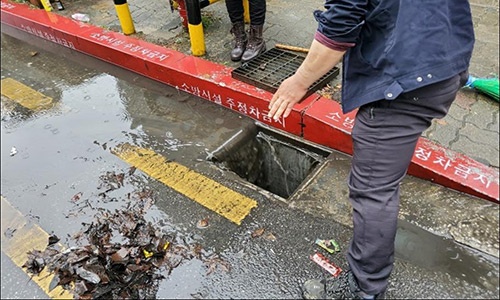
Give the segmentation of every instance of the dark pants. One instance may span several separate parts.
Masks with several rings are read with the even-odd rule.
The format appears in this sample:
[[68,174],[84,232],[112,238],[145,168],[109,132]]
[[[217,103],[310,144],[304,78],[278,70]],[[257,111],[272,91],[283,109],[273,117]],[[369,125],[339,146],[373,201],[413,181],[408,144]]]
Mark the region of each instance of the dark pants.
[[[266,7],[266,0],[249,0],[249,4],[250,24],[253,25],[263,25],[265,21]],[[225,2],[229,17],[232,23],[244,22],[244,15],[243,0],[226,0]]]
[[441,118],[445,116],[459,89],[465,82],[468,74],[465,72],[450,79],[403,94],[393,101],[381,100],[359,107],[352,133],[353,143],[353,156],[351,170],[348,182],[350,192],[349,198],[353,208],[353,220],[354,232],[347,256],[350,268],[357,279],[360,289],[369,294],[379,294],[386,290],[394,261],[394,246],[400,201],[399,196],[399,186],[411,161],[417,142],[423,131],[427,129],[434,118]]

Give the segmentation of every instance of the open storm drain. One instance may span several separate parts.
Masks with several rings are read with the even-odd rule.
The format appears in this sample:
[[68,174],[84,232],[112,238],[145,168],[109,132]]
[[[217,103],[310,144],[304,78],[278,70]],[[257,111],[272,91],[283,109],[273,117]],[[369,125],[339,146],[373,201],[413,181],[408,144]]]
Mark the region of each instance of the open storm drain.
[[224,168],[234,172],[247,181],[272,193],[287,199],[296,191],[317,166],[323,162],[330,153],[326,151],[301,142],[291,137],[284,136],[264,127],[255,125],[250,127],[242,129],[209,155],[206,159],[221,163]]
[[[275,92],[283,80],[294,74],[305,58],[304,54],[298,54],[288,51],[275,48],[272,48],[248,62],[243,64],[232,71],[232,77],[246,83],[252,84],[257,87],[270,92]],[[339,73],[339,68],[333,67],[329,72],[312,84],[308,91],[304,97],[305,98],[323,87],[334,79]]]

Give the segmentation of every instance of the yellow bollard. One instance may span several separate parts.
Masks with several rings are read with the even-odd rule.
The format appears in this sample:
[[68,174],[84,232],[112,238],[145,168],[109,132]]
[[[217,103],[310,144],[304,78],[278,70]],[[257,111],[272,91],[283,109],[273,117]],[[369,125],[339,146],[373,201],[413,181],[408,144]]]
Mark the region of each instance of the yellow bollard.
[[46,11],[50,12],[51,10],[52,12],[52,6],[49,0],[40,0],[41,3],[45,10]]
[[199,0],[186,0],[186,6],[188,21],[188,29],[190,38],[191,46],[191,51],[194,56],[202,56],[206,54],[203,28],[201,16],[200,4]]
[[129,8],[129,7],[126,0],[114,0],[115,7],[121,26],[122,30],[125,35],[129,35],[135,33],[135,29]]
[[201,23],[197,25],[188,24],[188,28],[191,42],[191,50],[193,55],[196,56],[201,56],[205,55],[205,51],[206,53],[204,38],[203,26]]
[[250,22],[249,4],[249,0],[243,0],[244,14],[244,22],[247,24],[251,23]]

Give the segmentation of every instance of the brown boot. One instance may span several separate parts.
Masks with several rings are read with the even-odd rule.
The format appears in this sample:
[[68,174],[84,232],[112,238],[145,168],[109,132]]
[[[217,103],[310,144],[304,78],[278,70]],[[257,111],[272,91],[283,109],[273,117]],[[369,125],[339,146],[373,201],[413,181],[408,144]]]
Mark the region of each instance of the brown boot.
[[247,36],[245,32],[244,22],[239,22],[241,23],[233,23],[230,31],[234,36],[235,37],[234,42],[234,46],[231,52],[231,60],[233,61],[237,61],[241,60],[243,54],[246,48],[247,42],[248,41]]
[[266,51],[266,45],[262,37],[263,29],[263,25],[251,25],[249,33],[249,40],[245,51],[242,57],[242,62],[246,62],[254,58],[260,54]]

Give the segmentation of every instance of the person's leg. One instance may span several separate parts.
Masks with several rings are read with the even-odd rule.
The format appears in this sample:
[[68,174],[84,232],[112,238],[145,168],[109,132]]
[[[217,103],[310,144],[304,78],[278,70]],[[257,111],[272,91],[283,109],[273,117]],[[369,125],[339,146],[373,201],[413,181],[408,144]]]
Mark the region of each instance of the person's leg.
[[266,7],[266,0],[249,0],[249,4],[250,24],[253,25],[264,25],[265,21]]
[[256,57],[260,54],[266,51],[266,46],[265,42],[263,38],[263,29],[265,20],[266,8],[266,0],[249,0],[250,19],[249,40],[245,51],[242,57],[242,61],[246,62]]
[[444,117],[454,99],[459,88],[463,86],[465,74],[405,94],[392,101],[382,100],[361,107],[358,111],[352,134],[354,151],[350,176],[348,182],[350,192],[349,198],[353,208],[353,236],[347,255],[350,268],[361,290],[366,294],[375,295],[382,293],[386,290],[394,261],[394,243],[396,232],[399,207],[399,184],[405,175],[415,150],[416,144],[423,131],[430,126],[432,119]]
[[243,1],[241,0],[226,0],[225,2],[227,11],[230,19],[231,23],[235,23],[244,22],[244,12]]

